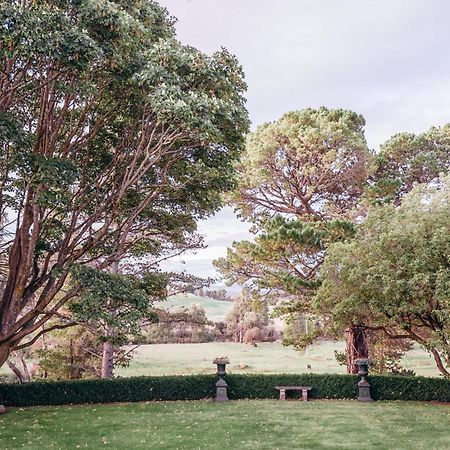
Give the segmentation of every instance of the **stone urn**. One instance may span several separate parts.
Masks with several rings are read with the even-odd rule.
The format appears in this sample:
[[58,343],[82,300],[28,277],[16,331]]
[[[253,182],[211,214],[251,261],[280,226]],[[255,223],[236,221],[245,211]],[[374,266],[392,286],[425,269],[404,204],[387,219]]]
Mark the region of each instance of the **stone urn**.
[[217,374],[220,376],[218,377],[222,377],[226,375],[226,364],[230,363],[229,362],[228,358],[224,357],[219,357],[215,359],[214,358],[213,364],[216,364],[217,366]]
[[358,382],[358,395],[357,400],[364,402],[369,402],[373,401],[371,397],[370,390],[370,384],[366,378],[368,375],[369,360],[365,358],[360,358],[355,360],[355,362],[358,366],[359,369],[358,374],[362,379]]

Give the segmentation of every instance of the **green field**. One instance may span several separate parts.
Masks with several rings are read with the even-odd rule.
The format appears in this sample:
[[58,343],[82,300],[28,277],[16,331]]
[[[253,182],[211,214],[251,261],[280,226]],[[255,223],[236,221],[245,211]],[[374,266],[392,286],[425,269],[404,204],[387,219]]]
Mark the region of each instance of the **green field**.
[[[230,359],[229,372],[236,373],[345,373],[345,367],[338,365],[334,356],[334,350],[343,351],[345,346],[344,342],[325,341],[316,343],[305,351],[299,352],[290,347],[284,347],[280,342],[268,343],[258,343],[256,348],[250,345],[227,342],[222,343],[216,342],[197,344],[165,344],[143,345],[136,349],[129,367],[115,369],[115,375],[122,376],[161,375],[209,373],[214,371],[213,359],[218,356],[226,356]],[[402,363],[404,367],[415,370],[417,375],[430,376],[439,376],[433,359],[424,351],[416,347],[413,351],[409,352]],[[0,374],[12,374],[6,363],[0,370]],[[311,369],[306,368],[310,365]]]
[[[166,344],[142,345],[136,351],[129,367],[116,369],[115,374],[121,376],[160,375],[210,373],[214,371],[213,359],[218,356],[228,356],[231,362],[227,369],[231,372],[238,373],[301,373],[305,372],[322,373],[345,373],[345,368],[337,364],[334,354],[334,350],[343,351],[346,345],[342,342],[324,341],[315,343],[305,351],[299,352],[290,347],[284,347],[280,342],[270,343],[258,343],[256,348],[250,345],[227,342],[215,342],[199,344]],[[219,301],[206,297],[200,297],[190,294],[185,295],[181,294],[172,297],[158,305],[170,309],[176,309],[196,303],[204,307],[210,320],[223,320],[232,306],[231,302]],[[402,364],[406,368],[415,370],[418,375],[431,376],[439,375],[433,360],[426,352],[417,347],[407,354]],[[0,370],[0,374],[11,374],[10,370],[5,364]]]
[[189,306],[193,304],[198,304],[204,308],[208,319],[214,321],[223,321],[230,310],[232,306],[232,302],[214,300],[214,299],[207,297],[201,297],[191,294],[179,294],[169,297],[165,302],[158,302],[154,305],[169,310],[174,310]]
[[98,449],[208,449],[217,448],[240,449],[329,449],[333,448],[352,449],[450,449],[450,406],[400,402],[375,402],[371,404],[362,404],[355,401],[312,401],[308,403],[296,401],[280,402],[276,400],[235,401],[224,404],[204,401],[186,402],[169,402],[25,408],[11,408],[8,413],[0,417],[0,448],[5,450],[20,449],[75,449],[79,448]]
[[[345,373],[345,367],[338,365],[334,356],[334,350],[343,351],[345,343],[327,341],[316,343],[304,352],[297,352],[291,347],[285,347],[280,343],[258,343],[257,348],[247,344],[240,344],[227,342],[223,343],[216,342],[199,344],[169,344],[143,345],[137,349],[129,367],[116,370],[116,374],[122,376],[183,374],[210,373],[214,371],[213,359],[218,356],[227,356],[230,360],[229,371],[236,373],[300,373],[304,372],[325,373]],[[437,376],[438,372],[431,357],[424,350],[416,349],[409,353],[404,362],[404,367],[414,369],[418,375],[431,376]],[[309,363],[311,370],[307,368]]]

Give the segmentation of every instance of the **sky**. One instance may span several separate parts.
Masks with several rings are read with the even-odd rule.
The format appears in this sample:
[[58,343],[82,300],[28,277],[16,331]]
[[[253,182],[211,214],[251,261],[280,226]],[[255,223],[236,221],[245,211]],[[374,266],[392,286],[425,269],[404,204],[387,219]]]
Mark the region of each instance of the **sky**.
[[[177,20],[176,28],[179,40],[210,54],[224,46],[236,56],[244,70],[248,86],[247,104],[253,129],[261,123],[275,120],[288,111],[311,107],[347,108],[362,114],[366,120],[365,134],[370,148],[377,151],[380,145],[395,133],[407,131],[417,133],[450,122],[450,25],[450,2],[445,0],[175,0],[159,0]],[[206,249],[171,262],[171,269],[185,270],[196,275],[217,277],[211,261],[226,254],[226,249],[234,241],[249,238],[248,225],[238,220],[230,208],[225,208],[210,219],[199,223],[199,232],[205,237]]]

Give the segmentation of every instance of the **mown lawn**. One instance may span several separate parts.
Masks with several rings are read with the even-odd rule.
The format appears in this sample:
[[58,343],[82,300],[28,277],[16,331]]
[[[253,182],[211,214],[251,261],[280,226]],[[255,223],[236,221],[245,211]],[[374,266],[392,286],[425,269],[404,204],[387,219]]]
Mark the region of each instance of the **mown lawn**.
[[[178,375],[208,373],[215,373],[216,367],[212,362],[216,356],[228,356],[231,362],[226,369],[232,373],[346,373],[345,367],[338,364],[335,358],[334,351],[343,351],[345,347],[345,342],[322,341],[314,344],[305,351],[296,351],[291,347],[286,347],[279,343],[258,343],[257,348],[247,344],[240,344],[229,342],[214,342],[198,344],[168,344],[142,345],[135,352],[129,367],[115,369],[115,375],[125,377],[148,375]],[[416,348],[405,356],[402,366],[416,371],[417,375],[432,376],[439,376],[433,359],[423,350]],[[0,374],[13,374],[6,364],[0,368]]]
[[[129,367],[116,369],[115,374],[119,376],[158,375],[212,373],[216,370],[212,362],[216,356],[228,356],[231,364],[226,367],[228,371],[234,373],[303,373],[307,372],[320,373],[346,373],[345,367],[338,364],[335,358],[334,350],[345,351],[345,342],[322,341],[314,344],[305,351],[296,351],[291,347],[286,347],[279,343],[258,343],[256,348],[246,344],[240,344],[229,342],[216,342],[197,344],[170,344],[142,345],[137,349]],[[433,359],[423,350],[416,348],[406,355],[402,364],[405,368],[415,369],[417,375],[432,376],[439,376]]]
[[224,404],[203,401],[146,403],[24,408],[11,408],[8,413],[0,417],[0,449],[73,449],[80,448],[101,449],[208,449],[217,448],[240,449],[319,449],[334,448],[357,449],[450,449],[450,405],[441,405],[399,402],[376,402],[369,404],[362,404],[355,401],[314,401],[307,403],[296,401],[253,400],[249,401],[235,401]]

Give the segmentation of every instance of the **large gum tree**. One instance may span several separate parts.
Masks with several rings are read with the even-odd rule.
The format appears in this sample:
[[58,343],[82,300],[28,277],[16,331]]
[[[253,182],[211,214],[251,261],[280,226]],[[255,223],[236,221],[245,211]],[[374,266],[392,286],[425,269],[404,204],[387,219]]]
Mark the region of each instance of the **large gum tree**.
[[[76,282],[83,266],[99,271],[118,271],[118,261],[128,261],[127,271],[132,272],[133,260],[156,259],[198,244],[195,238],[195,220],[209,214],[220,206],[220,194],[233,186],[233,162],[238,158],[248,123],[243,94],[246,88],[241,69],[234,57],[224,49],[209,57],[191,47],[181,46],[174,34],[173,19],[157,3],[150,0],[16,0],[0,5],[0,300],[0,366],[6,361],[11,350],[28,346],[42,333],[72,324],[61,313],[68,304],[76,301],[89,285],[85,278]],[[112,302],[125,295],[121,284],[118,294],[108,292]]]

